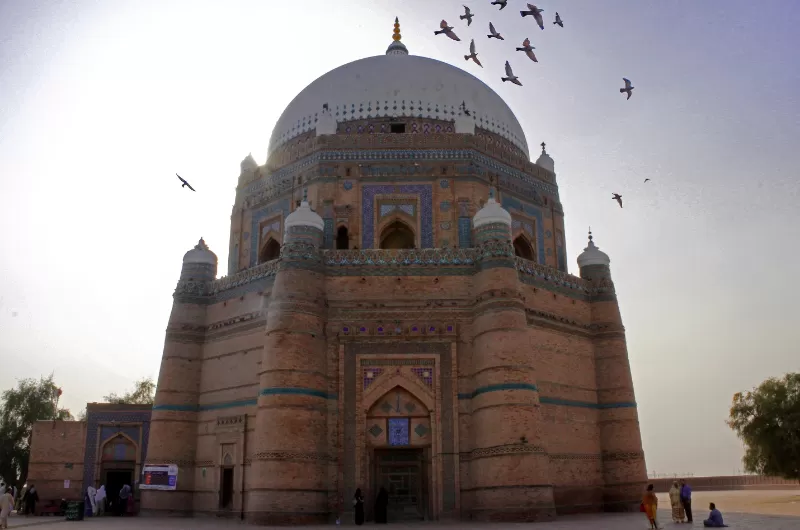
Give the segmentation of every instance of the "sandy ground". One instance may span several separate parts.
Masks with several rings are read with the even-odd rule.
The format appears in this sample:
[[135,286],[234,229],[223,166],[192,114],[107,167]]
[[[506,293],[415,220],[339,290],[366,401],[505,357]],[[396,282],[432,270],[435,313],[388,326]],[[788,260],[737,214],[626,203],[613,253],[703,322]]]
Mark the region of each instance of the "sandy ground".
[[[750,491],[734,491],[708,492],[698,491],[693,492],[692,506],[695,519],[705,519],[708,515],[708,502],[714,502],[723,515],[730,513],[739,513],[788,516],[800,517],[800,490]],[[670,505],[668,494],[658,494],[659,502],[659,508],[668,509]]]

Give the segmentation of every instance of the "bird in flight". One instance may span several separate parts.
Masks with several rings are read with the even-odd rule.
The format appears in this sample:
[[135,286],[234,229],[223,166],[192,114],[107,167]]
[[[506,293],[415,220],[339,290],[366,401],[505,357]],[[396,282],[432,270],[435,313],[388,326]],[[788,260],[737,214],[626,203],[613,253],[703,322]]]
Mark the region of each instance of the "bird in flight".
[[650,178],[647,178],[644,180],[644,184],[645,183],[651,180]]
[[533,16],[539,26],[542,30],[544,29],[543,20],[541,13],[544,10],[538,8],[533,4],[527,4],[529,11],[520,11],[522,17],[525,17],[529,15]]
[[467,20],[468,26],[470,26],[472,21],[472,19],[474,16],[471,12],[470,8],[466,6],[463,6],[465,10],[465,14],[458,17],[462,20]]
[[465,101],[462,101],[462,103],[460,107],[460,109],[466,117],[467,116],[471,116],[471,112],[466,108],[466,105]]
[[500,6],[499,10],[501,10],[505,8],[507,4],[508,0],[496,0],[492,2],[491,1],[491,5],[498,5]]
[[435,35],[444,34],[451,39],[456,41],[460,41],[460,38],[452,31],[453,27],[447,25],[446,19],[440,22],[440,30],[434,32]]
[[556,24],[563,28],[564,27],[563,22],[558,12],[556,12],[554,24]]
[[622,202],[622,197],[621,195],[616,193],[612,193],[612,200],[616,200],[621,208],[623,207]]
[[510,65],[508,61],[506,61],[505,66],[506,77],[502,77],[501,80],[504,82],[509,81],[517,85],[522,86],[522,84],[514,74]]
[[622,78],[625,84],[625,88],[620,88],[620,93],[627,93],[627,99],[629,100],[632,94],[632,90],[636,87],[633,87],[630,80],[626,78]]
[[193,191],[196,191],[188,182],[179,175],[176,172],[176,175],[182,183],[181,188],[186,187]]
[[533,51],[534,47],[530,45],[530,41],[527,37],[523,42],[521,47],[516,48],[517,51],[524,51],[527,56],[534,62],[538,62],[538,61]]
[[466,55],[464,56],[465,60],[469,60],[471,59],[478,65],[482,67],[482,65],[478,58],[477,59],[477,54],[475,46],[474,39],[472,39],[470,45],[470,55]]
[[490,34],[486,36],[489,38],[495,38],[499,40],[504,40],[504,39],[495,29],[492,23],[490,21],[489,28]]

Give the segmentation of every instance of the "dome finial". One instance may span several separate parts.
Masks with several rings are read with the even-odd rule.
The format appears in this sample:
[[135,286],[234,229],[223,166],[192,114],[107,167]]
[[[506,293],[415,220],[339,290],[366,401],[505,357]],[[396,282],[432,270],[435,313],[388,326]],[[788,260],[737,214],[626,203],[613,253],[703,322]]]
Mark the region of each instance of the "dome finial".
[[546,148],[545,150],[546,144],[547,143],[543,142],[541,144],[542,150],[542,154],[546,154]]
[[395,18],[392,40],[396,42],[401,40],[400,26],[398,17]]
[[489,199],[494,200],[495,198],[495,190],[493,186],[492,185],[489,189]]
[[388,46],[386,53],[386,55],[408,55],[408,51],[404,44],[401,41],[400,25],[398,17],[395,18],[392,40],[394,41]]

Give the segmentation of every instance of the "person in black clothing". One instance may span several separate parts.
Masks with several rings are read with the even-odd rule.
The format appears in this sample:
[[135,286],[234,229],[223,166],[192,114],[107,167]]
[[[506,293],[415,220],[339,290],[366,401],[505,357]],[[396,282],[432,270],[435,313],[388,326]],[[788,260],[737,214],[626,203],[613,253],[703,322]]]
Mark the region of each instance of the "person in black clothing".
[[354,509],[354,517],[356,525],[362,525],[364,522],[364,499],[361,492],[360,488],[358,488],[355,493],[353,501]]
[[386,524],[388,518],[387,514],[388,508],[389,495],[385,487],[381,487],[375,501],[375,523],[382,524]]
[[35,509],[36,503],[39,499],[38,493],[34,485],[31,485],[28,489],[25,496],[25,515],[35,515]]

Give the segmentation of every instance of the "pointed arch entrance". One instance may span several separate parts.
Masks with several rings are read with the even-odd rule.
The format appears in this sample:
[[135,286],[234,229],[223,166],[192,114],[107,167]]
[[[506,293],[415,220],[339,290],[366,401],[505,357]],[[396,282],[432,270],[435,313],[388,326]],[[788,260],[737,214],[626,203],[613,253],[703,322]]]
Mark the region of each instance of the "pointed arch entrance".
[[381,232],[380,241],[380,249],[411,249],[415,248],[415,236],[414,232],[408,224],[400,220],[396,220],[387,225]]
[[[399,373],[385,378],[364,394],[366,452],[367,452],[370,497],[373,501],[382,487],[388,491],[389,504],[387,508],[388,519],[393,521],[412,520],[423,520],[430,517],[430,469],[433,425],[432,418],[435,408],[433,396],[413,380]],[[369,513],[378,522],[380,513]]]

